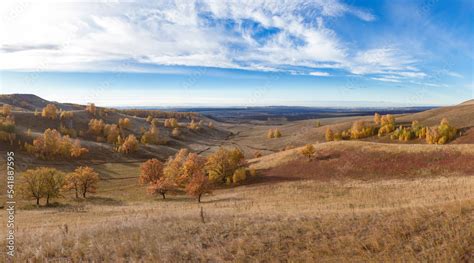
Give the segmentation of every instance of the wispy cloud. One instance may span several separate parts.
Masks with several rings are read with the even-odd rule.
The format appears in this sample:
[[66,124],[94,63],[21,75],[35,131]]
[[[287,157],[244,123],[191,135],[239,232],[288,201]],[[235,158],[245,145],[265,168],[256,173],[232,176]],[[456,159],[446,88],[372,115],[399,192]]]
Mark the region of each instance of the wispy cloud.
[[316,76],[320,76],[324,77],[326,76],[330,76],[330,74],[326,72],[312,71],[314,72],[310,72],[309,75]]

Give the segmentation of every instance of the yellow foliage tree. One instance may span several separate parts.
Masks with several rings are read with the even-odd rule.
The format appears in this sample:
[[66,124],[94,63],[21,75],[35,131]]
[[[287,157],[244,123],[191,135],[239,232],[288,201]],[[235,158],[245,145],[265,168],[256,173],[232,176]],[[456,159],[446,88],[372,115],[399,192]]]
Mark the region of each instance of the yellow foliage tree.
[[53,119],[56,119],[57,117],[57,113],[58,111],[57,107],[53,104],[47,104],[47,106],[43,108],[42,113],[42,117]]

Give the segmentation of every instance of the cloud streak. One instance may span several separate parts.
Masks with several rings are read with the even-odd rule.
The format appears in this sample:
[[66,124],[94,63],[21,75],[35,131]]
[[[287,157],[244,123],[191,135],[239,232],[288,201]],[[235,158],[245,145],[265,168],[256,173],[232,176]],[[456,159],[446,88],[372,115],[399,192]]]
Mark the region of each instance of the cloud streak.
[[123,70],[136,71],[145,70],[146,65],[187,66],[209,67],[263,71],[282,71],[291,72],[294,67],[301,67],[306,75],[328,76],[319,70],[325,68],[341,70],[351,74],[365,75],[370,74],[391,75],[410,78],[424,77],[424,73],[415,67],[416,60],[393,47],[384,47],[365,50],[356,50],[342,40],[335,31],[325,25],[326,19],[350,16],[366,22],[376,21],[376,16],[367,10],[347,5],[339,1],[314,0],[258,1],[226,1],[203,0],[199,1],[161,1],[155,5],[145,2],[92,4],[94,3],[48,5],[44,4],[34,4],[15,18],[5,21],[1,29],[8,38],[2,39],[0,54],[0,69],[7,70],[95,71],[114,70],[111,65],[133,60],[133,67],[127,67]]

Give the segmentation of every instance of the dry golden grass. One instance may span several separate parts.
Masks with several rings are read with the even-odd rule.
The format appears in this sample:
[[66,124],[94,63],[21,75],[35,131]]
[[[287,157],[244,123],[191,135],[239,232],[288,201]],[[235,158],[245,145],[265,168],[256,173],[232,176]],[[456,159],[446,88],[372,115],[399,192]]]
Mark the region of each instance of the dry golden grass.
[[[254,261],[327,262],[360,261],[459,261],[472,259],[472,222],[474,215],[474,177],[460,177],[401,180],[362,181],[348,180],[324,182],[312,181],[301,181],[241,187],[216,191],[214,195],[203,197],[205,203],[199,205],[193,200],[183,197],[173,197],[169,200],[131,201],[115,205],[96,204],[85,202],[65,207],[36,210],[25,210],[17,212],[17,261],[22,262],[28,260],[36,261],[53,260],[126,262],[235,261],[239,262]],[[204,212],[204,224],[200,217],[201,206]],[[5,247],[3,239],[0,246]]]

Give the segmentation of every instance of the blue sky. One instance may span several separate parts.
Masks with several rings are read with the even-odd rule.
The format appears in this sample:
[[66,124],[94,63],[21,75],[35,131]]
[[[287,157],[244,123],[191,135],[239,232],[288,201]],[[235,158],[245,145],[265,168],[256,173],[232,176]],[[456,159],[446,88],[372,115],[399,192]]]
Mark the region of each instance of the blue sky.
[[81,103],[94,102],[99,105],[115,106],[222,106],[291,105],[307,106],[330,105],[339,106],[356,105],[451,105],[473,98],[474,20],[474,9],[472,1],[451,1],[431,0],[409,1],[330,1],[324,0],[302,1],[225,1],[204,0],[200,1],[157,1],[152,4],[139,1],[117,1],[98,4],[87,2],[22,3],[5,1],[1,3],[0,93],[33,93],[50,100]]

